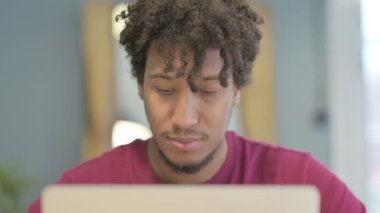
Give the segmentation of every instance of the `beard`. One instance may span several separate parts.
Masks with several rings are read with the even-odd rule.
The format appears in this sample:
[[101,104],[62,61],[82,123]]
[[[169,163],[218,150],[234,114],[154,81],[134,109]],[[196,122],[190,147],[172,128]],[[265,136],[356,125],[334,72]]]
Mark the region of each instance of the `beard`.
[[[162,150],[157,142],[153,138],[153,142],[157,148],[159,155],[160,159],[174,172],[178,174],[194,174],[200,171],[206,166],[213,160],[216,153],[223,143],[219,143],[216,148],[206,155],[203,159],[198,162],[186,164],[182,164],[171,160]],[[160,134],[160,137],[166,140],[170,136],[176,135],[187,136],[192,136],[201,138],[208,141],[209,137],[208,134],[199,130],[191,129],[184,129],[174,126],[173,131],[166,131]]]
[[180,174],[193,174],[198,172],[210,163],[214,158],[216,152],[222,144],[223,143],[220,144],[211,152],[204,158],[200,161],[196,163],[186,164],[180,164],[170,160],[160,148],[157,143],[153,140],[154,144],[155,143],[158,150],[160,158],[173,172]]
[[204,159],[197,163],[190,164],[184,165],[178,164],[172,161],[163,153],[161,149],[159,149],[160,159],[162,159],[167,166],[173,171],[179,174],[193,174],[198,172],[207,165],[211,162],[214,157],[215,153],[217,149],[214,150],[205,157]]

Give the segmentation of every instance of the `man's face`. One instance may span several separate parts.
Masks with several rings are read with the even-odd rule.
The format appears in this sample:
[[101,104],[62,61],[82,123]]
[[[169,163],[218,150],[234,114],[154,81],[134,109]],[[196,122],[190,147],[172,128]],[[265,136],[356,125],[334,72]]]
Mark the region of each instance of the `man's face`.
[[[144,103],[146,113],[153,135],[154,142],[166,164],[172,164],[176,167],[180,168],[187,167],[202,167],[213,160],[213,156],[225,142],[224,136],[230,117],[233,106],[239,102],[240,94],[240,90],[233,86],[231,72],[229,69],[228,86],[225,88],[221,86],[218,76],[224,63],[217,49],[207,49],[204,62],[200,72],[199,76],[195,77],[195,84],[199,89],[197,93],[192,92],[186,79],[187,75],[177,78],[175,77],[176,69],[182,66],[178,48],[173,51],[174,56],[173,65],[175,71],[164,73],[165,65],[167,60],[156,51],[156,46],[152,45],[148,51],[144,79],[144,83],[139,86],[139,94]],[[192,68],[193,60],[193,51],[187,59],[188,65],[187,73]],[[191,170],[186,173],[192,173]]]

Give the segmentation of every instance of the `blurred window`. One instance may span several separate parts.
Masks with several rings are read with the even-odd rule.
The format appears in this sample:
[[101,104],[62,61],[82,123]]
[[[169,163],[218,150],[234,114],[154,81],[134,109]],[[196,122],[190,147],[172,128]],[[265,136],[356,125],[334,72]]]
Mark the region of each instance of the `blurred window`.
[[380,0],[362,0],[362,24],[363,54],[364,80],[366,89],[367,109],[368,114],[367,133],[369,143],[370,159],[369,172],[370,170],[369,179],[369,198],[368,209],[370,213],[380,212],[380,135],[380,29],[379,25],[380,15]]
[[151,137],[152,133],[151,132],[148,128],[143,125],[139,123],[130,121],[120,120],[115,123],[113,127],[112,134],[112,147],[119,147],[117,146],[128,144],[132,142],[137,139],[140,139],[145,140]]

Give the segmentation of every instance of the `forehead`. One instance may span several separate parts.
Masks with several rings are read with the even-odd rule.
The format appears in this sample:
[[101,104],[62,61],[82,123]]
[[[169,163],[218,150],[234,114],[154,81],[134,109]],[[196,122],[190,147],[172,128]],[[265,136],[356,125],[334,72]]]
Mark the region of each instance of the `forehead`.
[[[224,62],[220,55],[220,49],[210,49],[206,49],[202,67],[200,69],[200,76],[214,76],[219,74],[222,69]],[[154,44],[149,47],[147,54],[147,57],[145,69],[145,74],[163,73],[167,64],[169,60],[168,56],[158,51],[158,46]],[[181,59],[180,52],[180,48],[178,45],[173,48],[168,52],[173,56],[172,59],[171,64],[175,71],[167,73],[169,75],[175,75],[176,70],[182,67],[186,63],[185,73],[187,73],[193,68],[194,62],[194,54],[196,54],[194,50],[189,50],[187,55],[184,59],[186,60]]]

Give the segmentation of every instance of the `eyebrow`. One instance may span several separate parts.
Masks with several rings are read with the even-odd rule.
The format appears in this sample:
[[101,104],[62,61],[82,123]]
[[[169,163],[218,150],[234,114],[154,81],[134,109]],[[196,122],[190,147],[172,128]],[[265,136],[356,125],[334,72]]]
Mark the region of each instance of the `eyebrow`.
[[201,78],[202,81],[210,81],[215,80],[219,81],[220,80],[219,75],[214,75],[212,76],[206,76]]

